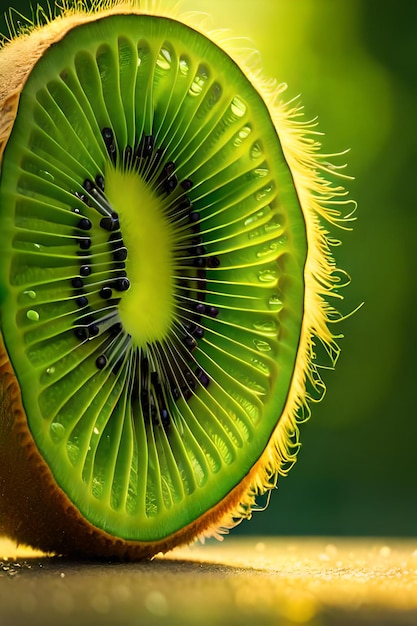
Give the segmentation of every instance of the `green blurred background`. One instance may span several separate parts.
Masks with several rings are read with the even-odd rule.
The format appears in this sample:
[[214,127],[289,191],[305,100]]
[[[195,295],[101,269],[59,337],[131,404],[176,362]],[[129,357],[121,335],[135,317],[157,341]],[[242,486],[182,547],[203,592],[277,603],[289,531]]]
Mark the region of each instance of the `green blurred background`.
[[[416,262],[417,208],[416,196],[417,134],[412,115],[417,111],[417,81],[414,76],[417,57],[417,2],[399,2],[394,5],[372,0],[184,0],[184,8],[209,13],[213,28],[231,28],[235,35],[251,38],[252,44],[261,51],[266,74],[288,84],[288,100],[300,94],[307,118],[318,116],[324,152],[336,152],[349,148],[347,172],[356,178],[346,185],[359,206],[353,232],[343,234],[344,246],[336,250],[338,262],[352,277],[352,284],[344,291],[343,313],[347,314],[364,301],[364,306],[335,329],[346,336],[340,342],[342,350],[336,370],[323,373],[329,390],[323,401],[313,407],[313,418],[301,428],[302,446],[297,464],[286,478],[281,479],[265,513],[255,513],[251,523],[243,522],[234,534],[412,535],[417,534],[417,463],[415,447],[417,441],[416,378],[416,347],[417,271]],[[0,0],[1,10],[12,6],[30,16],[29,0]],[[0,32],[5,32],[4,20],[0,22]]]

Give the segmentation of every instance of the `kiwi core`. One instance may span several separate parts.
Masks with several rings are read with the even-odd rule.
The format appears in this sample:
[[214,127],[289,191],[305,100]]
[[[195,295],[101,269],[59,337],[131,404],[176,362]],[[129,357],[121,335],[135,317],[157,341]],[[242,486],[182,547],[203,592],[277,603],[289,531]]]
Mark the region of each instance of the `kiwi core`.
[[173,249],[174,234],[172,226],[164,215],[163,202],[137,172],[119,170],[110,165],[106,169],[106,194],[112,206],[119,216],[123,239],[128,251],[126,266],[127,274],[131,285],[130,290],[124,293],[119,305],[119,314],[125,330],[129,333],[137,346],[141,347],[156,340],[162,340],[169,330],[173,319],[174,307]]

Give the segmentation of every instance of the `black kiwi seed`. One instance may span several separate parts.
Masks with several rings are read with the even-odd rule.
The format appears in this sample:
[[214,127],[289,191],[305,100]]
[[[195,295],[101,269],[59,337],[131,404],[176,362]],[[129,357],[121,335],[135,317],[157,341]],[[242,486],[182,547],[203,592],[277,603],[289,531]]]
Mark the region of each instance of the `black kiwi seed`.
[[111,216],[103,217],[100,222],[100,226],[105,230],[110,231],[118,230],[119,226],[120,226],[117,214],[113,213]]
[[130,282],[128,278],[120,278],[114,281],[114,286],[117,291],[127,291],[130,287]]
[[83,277],[88,277],[91,273],[91,266],[87,265],[82,265],[80,268],[80,275]]
[[94,337],[98,335],[99,333],[99,326],[96,324],[90,324],[88,327],[88,332],[90,337]]
[[81,218],[77,224],[77,227],[82,230],[89,231],[87,230],[91,230],[92,226],[92,225],[91,221],[87,218]]
[[103,369],[107,364],[107,359],[104,355],[100,355],[96,360],[95,362],[98,369]]
[[104,177],[101,175],[97,175],[95,179],[95,182],[98,188],[103,192],[105,191],[105,184]]
[[189,215],[189,220],[191,223],[195,223],[199,221],[200,219],[200,213],[195,211],[191,211]]
[[71,283],[74,288],[77,289],[82,289],[84,285],[83,281],[80,277],[76,277],[72,279],[71,278]]
[[83,238],[78,240],[79,246],[82,250],[88,250],[91,246],[91,239],[89,238]]
[[113,252],[113,258],[117,261],[122,261],[126,260],[128,253],[127,248],[125,247],[121,247]]
[[76,299],[76,301],[77,305],[81,308],[86,307],[88,304],[88,300],[86,296],[81,296]]
[[107,286],[105,286],[101,288],[100,293],[100,297],[106,300],[110,299],[112,296],[113,292],[111,288]]
[[74,332],[76,337],[80,340],[83,341],[87,339],[88,335],[88,334],[87,330],[83,327],[77,327]]

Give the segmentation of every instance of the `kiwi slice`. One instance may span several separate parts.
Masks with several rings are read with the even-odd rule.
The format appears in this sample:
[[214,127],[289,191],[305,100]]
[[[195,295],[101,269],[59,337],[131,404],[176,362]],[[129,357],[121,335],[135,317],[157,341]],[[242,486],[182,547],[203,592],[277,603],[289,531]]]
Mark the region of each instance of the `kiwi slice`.
[[[3,47],[5,85],[0,106],[1,151],[0,208],[1,379],[2,523],[6,533],[48,551],[143,558],[250,515],[255,496],[274,486],[277,474],[294,460],[297,449],[297,421],[305,407],[306,379],[321,387],[311,355],[314,333],[331,348],[335,348],[326,324],[330,307],[321,297],[332,290],[332,263],[314,199],[321,187],[328,196],[330,187],[315,174],[311,153],[288,149],[288,126],[283,126],[281,138],[275,117],[245,72],[217,43],[177,19],[120,8],[109,11],[73,12]],[[7,75],[7,62],[31,51],[24,78]],[[302,177],[314,180],[309,196]]]

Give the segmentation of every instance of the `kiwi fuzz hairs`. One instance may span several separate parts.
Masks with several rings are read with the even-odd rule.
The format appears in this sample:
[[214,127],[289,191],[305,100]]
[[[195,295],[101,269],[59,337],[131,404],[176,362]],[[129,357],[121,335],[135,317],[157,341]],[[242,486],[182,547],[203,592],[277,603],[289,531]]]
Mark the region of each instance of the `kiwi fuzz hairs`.
[[219,536],[253,513],[257,497],[270,491],[295,462],[299,446],[299,423],[309,416],[309,404],[325,392],[315,352],[320,343],[334,366],[340,351],[329,325],[340,318],[332,302],[340,298],[341,276],[332,254],[332,226],[346,228],[352,218],[344,187],[330,182],[338,172],[319,151],[315,123],[304,122],[297,102],[283,103],[283,86],[264,79],[252,55],[243,60],[223,33],[207,32],[198,16],[165,9],[163,3],[95,2],[89,10],[82,1],[62,6],[55,15],[12,35],[0,48],[0,330],[0,531],[19,542],[53,553],[125,559],[149,558],[200,537]]

